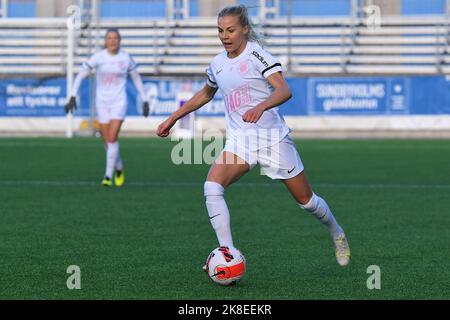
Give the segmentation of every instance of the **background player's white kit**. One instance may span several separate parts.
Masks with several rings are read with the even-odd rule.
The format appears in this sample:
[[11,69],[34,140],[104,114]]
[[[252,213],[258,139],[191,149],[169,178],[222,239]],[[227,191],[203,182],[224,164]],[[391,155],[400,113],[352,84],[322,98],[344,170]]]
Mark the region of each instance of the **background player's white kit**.
[[127,112],[127,97],[126,86],[128,75],[130,75],[139,94],[144,102],[142,110],[145,117],[148,117],[149,109],[148,97],[145,95],[141,78],[137,70],[137,65],[129,54],[120,49],[121,36],[117,29],[108,29],[105,38],[105,49],[91,56],[88,61],[83,64],[82,69],[75,79],[71,93],[71,97],[66,107],[66,112],[71,112],[76,106],[76,101],[75,97],[83,79],[87,77],[91,71],[96,71],[96,96],[95,101],[97,116],[99,122],[106,151],[106,165],[105,174],[101,184],[104,186],[111,186],[113,175],[116,186],[122,186],[125,180],[124,171],[124,166],[120,156],[118,139],[121,127]]
[[138,66],[130,55],[121,49],[115,56],[108,53],[107,49],[104,49],[91,56],[87,62],[83,63],[82,69],[75,79],[72,91],[72,96],[76,96],[83,79],[87,77],[91,71],[96,71],[96,95],[95,102],[99,123],[107,123],[112,119],[124,119],[126,115],[127,104],[126,83],[129,74],[137,90],[143,101],[149,100],[144,91],[143,84],[137,69]]

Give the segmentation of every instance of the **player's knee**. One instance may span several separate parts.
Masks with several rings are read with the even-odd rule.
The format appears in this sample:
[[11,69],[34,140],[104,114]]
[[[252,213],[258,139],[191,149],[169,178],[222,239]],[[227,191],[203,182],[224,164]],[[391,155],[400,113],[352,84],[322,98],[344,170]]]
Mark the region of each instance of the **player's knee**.
[[204,184],[204,194],[207,199],[209,198],[218,197],[223,197],[224,193],[224,187],[220,184],[216,182],[210,181],[206,181]]
[[117,143],[118,141],[118,136],[116,135],[110,134],[107,139],[108,143]]
[[108,145],[108,144],[113,143],[115,142],[110,135],[106,134],[108,135],[104,135],[103,138],[105,144]]

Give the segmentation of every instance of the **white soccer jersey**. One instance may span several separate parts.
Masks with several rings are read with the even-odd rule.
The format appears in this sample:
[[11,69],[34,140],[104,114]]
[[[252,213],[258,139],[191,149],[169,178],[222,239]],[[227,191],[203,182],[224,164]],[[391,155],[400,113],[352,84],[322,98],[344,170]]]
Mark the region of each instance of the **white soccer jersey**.
[[110,55],[106,49],[101,51],[91,56],[91,57],[87,62],[83,63],[83,69],[91,71],[95,69],[96,71],[96,104],[97,108],[107,107],[111,108],[118,107],[124,108],[127,104],[126,85],[128,74],[132,71],[137,68],[137,65],[129,54],[121,50],[115,55]]
[[273,88],[267,80],[271,74],[282,71],[282,66],[275,58],[255,42],[249,41],[244,51],[237,57],[230,59],[225,51],[215,57],[207,70],[207,83],[210,87],[219,88],[223,96],[226,108],[225,112],[227,123],[227,136],[239,143],[245,142],[246,146],[251,150],[255,150],[276,144],[284,138],[290,131],[283,118],[276,107],[265,111],[257,123],[248,123],[243,121],[242,116],[250,109],[267,99],[273,93]]

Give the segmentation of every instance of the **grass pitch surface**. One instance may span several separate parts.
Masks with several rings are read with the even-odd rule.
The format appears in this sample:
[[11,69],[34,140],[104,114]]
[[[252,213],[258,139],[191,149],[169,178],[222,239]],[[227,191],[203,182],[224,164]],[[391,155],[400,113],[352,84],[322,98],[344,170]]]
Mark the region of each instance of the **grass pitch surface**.
[[[174,165],[171,161],[171,151],[176,142],[159,139],[121,139],[121,154],[126,166],[126,184],[121,188],[104,188],[100,184],[104,170],[105,156],[101,140],[94,138],[1,138],[0,146],[0,299],[450,299],[450,142],[443,140],[295,140],[315,192],[325,198],[348,237],[353,257],[348,267],[342,268],[336,263],[330,235],[320,223],[299,208],[281,183],[260,175],[259,168],[255,169],[226,191],[235,244],[247,258],[247,274],[237,286],[223,287],[213,284],[201,270],[209,252],[218,245],[204,206],[203,183],[210,165]],[[69,265],[78,265],[81,271],[81,290],[69,290],[66,285]],[[369,290],[367,267],[378,265],[381,271],[381,290]]]

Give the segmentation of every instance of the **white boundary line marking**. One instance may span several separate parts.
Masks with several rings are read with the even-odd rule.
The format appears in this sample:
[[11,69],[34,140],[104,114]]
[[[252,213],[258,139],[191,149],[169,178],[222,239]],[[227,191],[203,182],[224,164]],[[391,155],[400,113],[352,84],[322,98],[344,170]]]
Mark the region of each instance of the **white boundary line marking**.
[[[444,184],[369,184],[335,183],[317,183],[312,185],[313,187],[334,188],[353,188],[388,189],[450,189],[450,185]],[[55,181],[30,180],[26,181],[0,181],[0,187],[15,186],[65,186],[69,187],[76,186],[90,186],[101,187],[100,182],[88,181]],[[126,186],[133,187],[159,187],[163,188],[184,187],[202,187],[204,182],[191,182],[171,181],[167,182],[157,181],[148,181],[146,182],[132,181],[126,183]],[[279,186],[284,187],[283,183],[265,183],[243,182],[237,182],[231,186],[234,187],[277,187]]]

